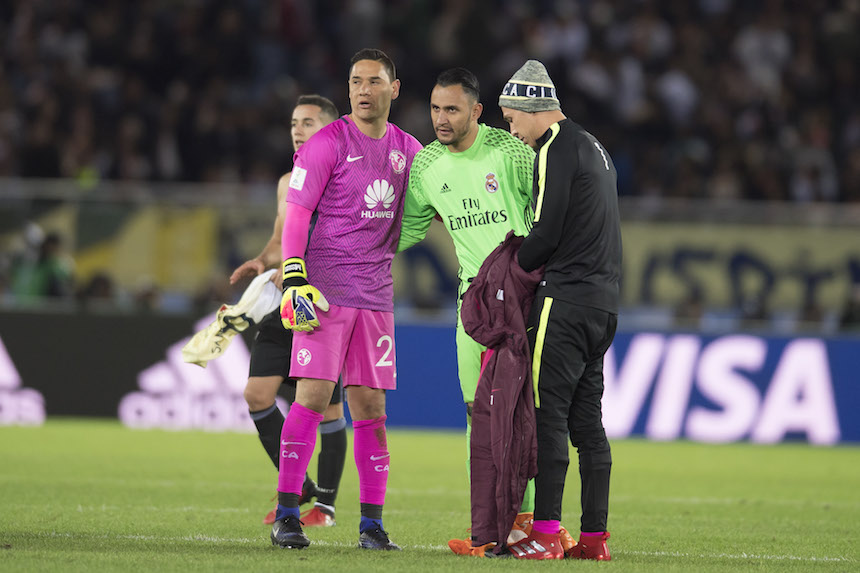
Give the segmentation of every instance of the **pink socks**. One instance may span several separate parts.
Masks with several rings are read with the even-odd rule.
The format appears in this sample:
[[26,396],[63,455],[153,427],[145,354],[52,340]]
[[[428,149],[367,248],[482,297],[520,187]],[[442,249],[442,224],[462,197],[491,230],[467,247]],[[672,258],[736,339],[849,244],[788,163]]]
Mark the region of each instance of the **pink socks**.
[[360,492],[360,502],[378,505],[384,504],[389,468],[389,456],[385,425],[386,415],[375,419],[359,421],[353,421],[354,437],[354,456],[359,478]]
[[533,530],[540,533],[553,535],[559,533],[560,529],[560,520],[535,520],[533,523]]
[[306,472],[313,454],[316,442],[317,429],[324,416],[297,403],[291,405],[282,428],[281,435],[279,467],[278,491],[284,493],[294,493],[300,495]]

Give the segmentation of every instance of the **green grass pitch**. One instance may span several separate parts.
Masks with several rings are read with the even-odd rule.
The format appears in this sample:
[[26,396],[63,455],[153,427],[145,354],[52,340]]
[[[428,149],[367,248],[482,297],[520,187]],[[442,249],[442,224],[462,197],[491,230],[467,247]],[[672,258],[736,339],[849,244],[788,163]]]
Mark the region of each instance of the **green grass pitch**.
[[[405,549],[401,554],[368,552],[356,549],[358,516],[357,479],[350,452],[339,497],[336,528],[307,529],[313,545],[305,550],[279,550],[270,545],[268,527],[260,524],[276,488],[276,475],[254,434],[130,431],[114,421],[51,419],[40,428],[0,427],[0,571],[353,571],[583,570],[640,571],[860,571],[860,449],[855,447],[817,448],[804,445],[714,445],[618,440],[613,442],[614,459],[609,529],[613,560],[608,563],[569,561],[539,563],[457,557],[446,548],[449,537],[465,537],[469,519],[464,437],[456,432],[389,431],[392,465],[384,521],[393,539]],[[565,496],[563,524],[578,532],[578,477],[574,455]]]

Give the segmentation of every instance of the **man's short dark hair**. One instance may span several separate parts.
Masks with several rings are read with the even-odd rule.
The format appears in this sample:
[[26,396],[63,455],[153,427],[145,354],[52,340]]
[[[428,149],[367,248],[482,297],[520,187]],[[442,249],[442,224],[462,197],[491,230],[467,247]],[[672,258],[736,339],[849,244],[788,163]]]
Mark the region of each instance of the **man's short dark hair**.
[[439,74],[436,81],[436,85],[443,87],[448,87],[456,85],[460,85],[464,91],[476,101],[480,101],[480,88],[478,79],[472,72],[465,68],[459,67],[446,70]]
[[322,114],[327,116],[332,122],[339,117],[339,113],[334,103],[329,99],[317,94],[308,94],[306,95],[300,95],[296,103],[296,106],[305,105],[311,105],[318,106],[320,109]]
[[350,73],[353,67],[359,60],[370,60],[382,63],[388,74],[392,82],[397,78],[395,65],[386,53],[378,49],[366,48],[357,52],[350,60]]

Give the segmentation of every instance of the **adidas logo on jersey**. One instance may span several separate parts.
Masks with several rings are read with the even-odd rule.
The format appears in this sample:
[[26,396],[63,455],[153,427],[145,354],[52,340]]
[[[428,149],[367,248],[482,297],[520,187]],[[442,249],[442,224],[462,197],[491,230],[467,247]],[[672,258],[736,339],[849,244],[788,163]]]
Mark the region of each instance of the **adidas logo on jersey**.
[[440,191],[440,193],[445,193],[451,191],[451,190],[447,184],[445,182],[442,187]]

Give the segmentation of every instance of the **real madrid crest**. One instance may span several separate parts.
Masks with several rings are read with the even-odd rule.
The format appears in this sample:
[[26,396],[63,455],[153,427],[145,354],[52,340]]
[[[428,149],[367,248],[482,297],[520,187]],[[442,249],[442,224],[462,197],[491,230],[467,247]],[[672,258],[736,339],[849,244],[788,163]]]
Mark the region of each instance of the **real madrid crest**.
[[490,193],[496,193],[499,189],[499,184],[494,173],[487,173],[485,180],[485,186],[486,190]]

